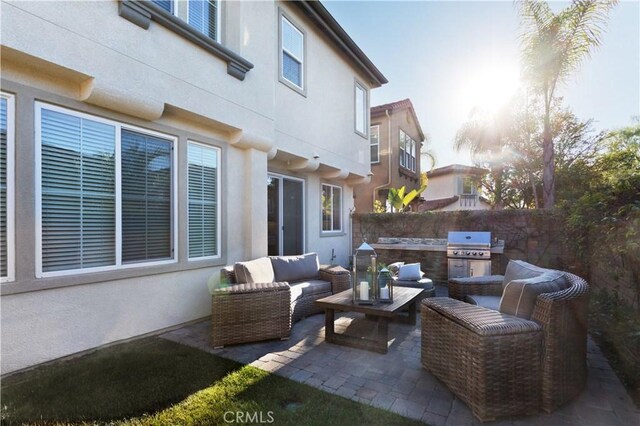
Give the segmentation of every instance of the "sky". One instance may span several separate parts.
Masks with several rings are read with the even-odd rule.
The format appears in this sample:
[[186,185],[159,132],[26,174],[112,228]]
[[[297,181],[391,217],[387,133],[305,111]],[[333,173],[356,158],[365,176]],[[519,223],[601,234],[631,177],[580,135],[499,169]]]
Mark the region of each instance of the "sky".
[[[455,152],[452,147],[454,135],[474,105],[494,107],[516,90],[520,80],[519,17],[513,1],[355,1],[321,0],[324,5],[365,53],[388,79],[389,83],[371,92],[371,106],[411,98],[424,133],[429,135],[430,143],[427,147],[436,152],[437,168],[451,164],[472,164],[469,152]],[[640,1],[620,2],[612,11],[602,44],[557,91],[569,108],[582,120],[593,119],[596,131],[609,130],[630,125],[633,117],[640,115]],[[555,13],[570,3],[554,1],[551,6]]]

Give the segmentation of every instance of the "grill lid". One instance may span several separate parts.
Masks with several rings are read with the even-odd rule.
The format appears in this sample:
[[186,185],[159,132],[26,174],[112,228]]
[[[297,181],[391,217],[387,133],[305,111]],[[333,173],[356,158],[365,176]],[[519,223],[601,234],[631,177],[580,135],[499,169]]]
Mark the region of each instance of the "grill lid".
[[453,231],[449,231],[448,234],[448,246],[462,246],[469,247],[467,246],[483,247],[490,248],[491,242],[491,232],[475,232]]

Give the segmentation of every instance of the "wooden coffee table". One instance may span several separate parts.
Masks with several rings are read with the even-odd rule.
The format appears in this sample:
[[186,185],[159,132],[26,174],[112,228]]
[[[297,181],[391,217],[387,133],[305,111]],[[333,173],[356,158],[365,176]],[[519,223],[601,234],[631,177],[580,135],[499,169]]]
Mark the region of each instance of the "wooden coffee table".
[[[383,353],[388,353],[388,325],[391,319],[395,319],[408,324],[416,325],[416,304],[423,289],[393,287],[393,303],[379,303],[375,305],[361,305],[353,302],[351,289],[320,299],[315,302],[318,306],[325,309],[325,338],[326,342]],[[370,338],[336,333],[334,327],[335,311],[364,313],[370,318],[374,318],[377,323],[377,330],[375,338]],[[402,311],[408,308],[405,316]]]

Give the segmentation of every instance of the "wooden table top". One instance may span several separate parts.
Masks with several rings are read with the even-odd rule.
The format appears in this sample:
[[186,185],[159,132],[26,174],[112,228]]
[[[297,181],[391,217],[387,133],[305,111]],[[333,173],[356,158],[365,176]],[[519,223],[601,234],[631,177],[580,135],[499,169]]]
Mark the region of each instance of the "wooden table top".
[[361,305],[353,302],[353,294],[351,289],[320,299],[315,302],[318,306],[327,309],[333,309],[343,311],[351,311],[380,316],[391,317],[395,316],[400,310],[414,301],[422,293],[423,289],[400,287],[393,287],[393,303],[378,303],[375,305]]

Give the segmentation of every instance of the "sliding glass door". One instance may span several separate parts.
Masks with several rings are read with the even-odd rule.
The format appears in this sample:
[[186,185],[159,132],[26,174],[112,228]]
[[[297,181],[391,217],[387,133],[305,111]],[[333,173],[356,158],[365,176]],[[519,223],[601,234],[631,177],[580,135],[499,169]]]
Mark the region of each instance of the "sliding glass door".
[[281,175],[269,174],[267,182],[268,186],[268,255],[291,255],[302,254],[304,250],[304,180]]

